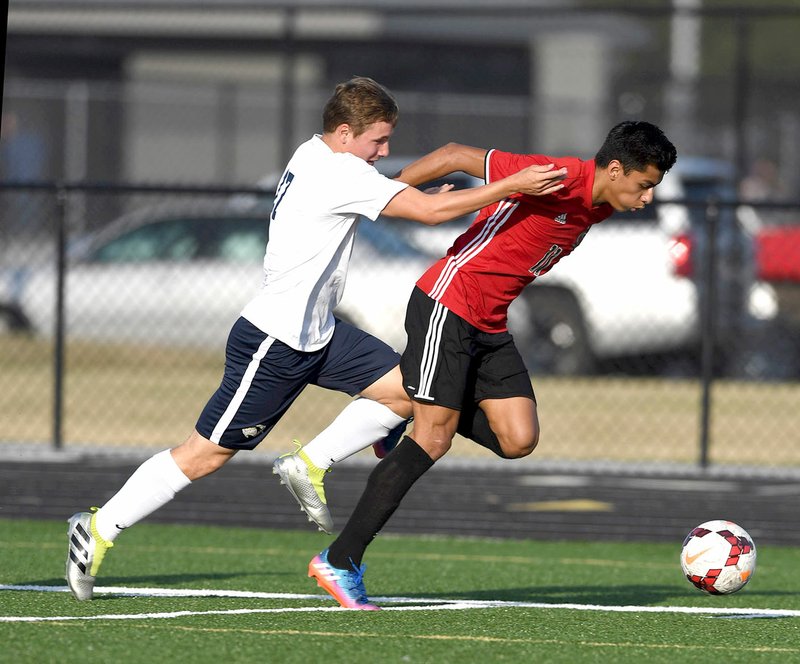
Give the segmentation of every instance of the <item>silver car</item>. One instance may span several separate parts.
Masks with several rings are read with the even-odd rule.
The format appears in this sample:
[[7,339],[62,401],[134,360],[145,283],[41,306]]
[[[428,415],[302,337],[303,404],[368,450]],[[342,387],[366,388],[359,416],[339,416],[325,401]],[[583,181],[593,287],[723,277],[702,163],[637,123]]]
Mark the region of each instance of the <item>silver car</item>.
[[[223,348],[230,327],[247,301],[259,290],[263,273],[263,261],[273,194],[256,197],[204,203],[169,203],[150,206],[119,218],[71,250],[66,270],[65,317],[67,338],[108,342],[174,345]],[[417,249],[379,222],[361,219],[343,299],[334,313],[366,330],[400,350],[405,347],[404,317],[407,300],[417,278],[436,258]],[[12,286],[0,287],[0,293],[6,292],[4,305],[15,311],[37,334],[52,335],[55,322],[56,273],[53,267],[25,267],[14,270]]]

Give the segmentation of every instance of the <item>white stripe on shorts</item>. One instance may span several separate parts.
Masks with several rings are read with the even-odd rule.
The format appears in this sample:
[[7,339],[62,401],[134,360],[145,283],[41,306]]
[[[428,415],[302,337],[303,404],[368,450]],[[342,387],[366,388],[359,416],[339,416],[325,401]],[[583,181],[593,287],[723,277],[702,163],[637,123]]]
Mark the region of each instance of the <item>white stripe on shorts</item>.
[[212,432],[210,440],[215,443],[219,444],[220,440],[242,403],[252,383],[254,377],[262,360],[275,340],[273,337],[267,336],[254,354],[231,401]]
[[414,398],[434,400],[430,393],[439,353],[439,347],[448,310],[440,302],[435,302],[429,321],[420,367],[420,384]]

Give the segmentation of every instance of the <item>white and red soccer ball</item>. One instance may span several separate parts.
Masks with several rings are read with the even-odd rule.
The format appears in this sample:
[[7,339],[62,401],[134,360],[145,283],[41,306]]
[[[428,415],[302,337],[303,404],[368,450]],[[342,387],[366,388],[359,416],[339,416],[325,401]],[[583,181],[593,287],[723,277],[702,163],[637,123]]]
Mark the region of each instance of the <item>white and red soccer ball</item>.
[[738,591],[750,580],[756,568],[756,548],[752,539],[745,530],[733,522],[722,520],[712,520],[704,523],[691,530],[683,542],[680,560],[681,567],[688,580],[699,589],[711,594],[730,594]]

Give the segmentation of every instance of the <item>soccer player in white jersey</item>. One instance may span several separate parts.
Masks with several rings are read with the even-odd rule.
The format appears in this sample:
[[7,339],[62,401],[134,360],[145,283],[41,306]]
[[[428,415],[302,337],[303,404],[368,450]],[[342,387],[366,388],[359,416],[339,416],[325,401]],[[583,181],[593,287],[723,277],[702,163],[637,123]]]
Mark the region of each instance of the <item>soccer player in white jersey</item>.
[[[401,385],[398,354],[381,341],[333,317],[333,307],[340,301],[359,215],[374,220],[381,214],[435,225],[461,216],[517,192],[539,195],[558,190],[564,173],[549,166],[528,167],[498,182],[470,190],[453,191],[447,185],[435,193],[425,193],[379,174],[373,164],[389,154],[389,141],[398,118],[398,108],[390,92],[369,78],[359,77],[338,85],[323,111],[323,131],[300,146],[283,173],[269,221],[263,287],[234,324],[227,343],[225,369],[221,385],[211,397],[186,441],[145,461],[111,499],[97,511],[76,513],[69,519],[66,579],[77,600],[91,600],[100,563],[120,533],[173,499],[185,486],[221,468],[237,451],[253,449],[266,436],[308,383],[358,396],[332,424],[334,436],[347,443],[340,459],[382,438],[411,415],[411,404]],[[296,466],[285,471],[309,479],[306,453],[285,457]]]

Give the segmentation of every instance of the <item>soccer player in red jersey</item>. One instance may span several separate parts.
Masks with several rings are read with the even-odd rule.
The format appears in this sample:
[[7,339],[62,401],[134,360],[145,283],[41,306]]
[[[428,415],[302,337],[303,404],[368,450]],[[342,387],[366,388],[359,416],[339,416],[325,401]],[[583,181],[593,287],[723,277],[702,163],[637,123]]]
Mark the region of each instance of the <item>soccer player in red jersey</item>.
[[538,444],[539,426],[536,403],[529,375],[507,327],[507,309],[523,288],[575,249],[590,228],[615,212],[641,209],[653,200],[653,191],[676,160],[676,150],[658,127],[643,121],[627,121],[613,127],[594,159],[517,154],[450,144],[411,164],[400,174],[403,181],[416,185],[459,170],[492,182],[533,164],[555,164],[556,169],[567,168],[564,187],[543,197],[517,194],[483,208],[469,229],[462,234],[444,256],[423,274],[410,298],[405,323],[409,341],[400,361],[404,387],[413,403],[413,430],[374,469],[356,508],[338,538],[309,564],[309,575],[338,600],[341,586],[349,597],[359,595],[359,602],[345,604],[351,608],[375,609],[364,591],[362,557],[368,545],[385,524],[415,481],[450,449],[455,432],[461,433],[506,459],[528,456]]

